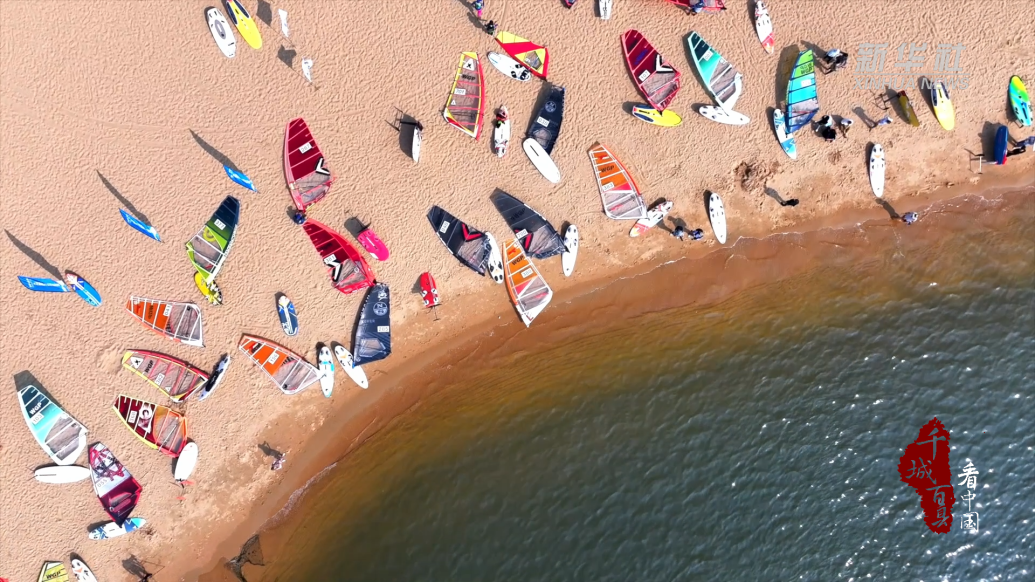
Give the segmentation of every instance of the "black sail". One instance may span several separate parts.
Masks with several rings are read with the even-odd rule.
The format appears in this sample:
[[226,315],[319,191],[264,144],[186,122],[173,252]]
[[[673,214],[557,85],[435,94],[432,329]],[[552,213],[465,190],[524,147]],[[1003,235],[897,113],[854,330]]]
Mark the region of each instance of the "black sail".
[[481,275],[486,273],[486,260],[490,252],[488,240],[484,233],[461,221],[451,214],[438,206],[433,206],[427,216],[440,239],[455,257],[463,264]]
[[565,250],[563,239],[550,223],[534,210],[518,199],[504,192],[498,192],[493,198],[494,204],[514,233],[526,254],[537,259],[543,259],[562,254]]
[[391,353],[390,312],[390,295],[388,285],[380,283],[373,286],[368,293],[361,309],[359,322],[356,328],[353,348],[354,364],[360,365],[384,359]]
[[553,86],[547,99],[533,120],[528,134],[543,147],[547,154],[551,154],[558,137],[563,119],[565,88]]

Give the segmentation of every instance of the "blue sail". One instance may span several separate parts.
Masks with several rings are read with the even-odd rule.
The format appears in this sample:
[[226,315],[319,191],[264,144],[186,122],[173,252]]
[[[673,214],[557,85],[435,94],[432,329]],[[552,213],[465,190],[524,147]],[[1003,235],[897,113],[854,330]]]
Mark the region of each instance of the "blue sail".
[[816,87],[816,81],[814,63],[814,54],[811,49],[800,53],[790,77],[787,89],[787,133],[792,134],[802,127],[806,126],[820,109]]
[[39,292],[68,292],[69,290],[64,282],[55,279],[18,276],[19,281],[28,289]]
[[224,165],[224,169],[229,178],[236,183],[249,190],[257,192],[251,179],[242,172],[236,171],[227,166]]
[[155,240],[161,242],[160,237],[154,227],[146,224],[133,216],[123,209],[119,210],[125,222],[138,231]]

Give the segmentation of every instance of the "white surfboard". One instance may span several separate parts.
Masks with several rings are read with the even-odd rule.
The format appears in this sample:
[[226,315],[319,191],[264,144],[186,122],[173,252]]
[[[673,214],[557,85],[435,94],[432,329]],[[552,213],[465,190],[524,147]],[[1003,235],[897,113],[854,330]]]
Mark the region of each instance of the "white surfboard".
[[321,373],[320,381],[322,393],[325,397],[330,398],[333,392],[334,386],[334,374],[335,370],[334,363],[330,349],[325,345],[320,348],[318,355],[318,366]]
[[773,113],[773,121],[775,133],[783,151],[793,160],[797,159],[796,143],[793,134],[788,134],[784,114],[781,108],[775,107]]
[[90,569],[83,561],[77,558],[71,559],[72,572],[75,576],[78,582],[98,582],[92,571]]
[[727,237],[727,230],[726,219],[723,202],[717,193],[712,192],[709,197],[708,202],[708,209],[710,222],[716,238],[720,244],[725,244]]
[[610,20],[612,11],[613,0],[598,0],[598,7],[601,20]]
[[231,360],[229,355],[225,354],[217,364],[213,373],[206,384],[198,393],[198,402],[203,401],[211,395],[221,382],[225,376],[225,374]]
[[561,177],[560,171],[553,160],[536,140],[532,138],[527,138],[523,143],[523,149],[530,160],[539,172],[550,182],[555,184],[560,183]]
[[763,0],[756,0],[755,9],[755,22],[756,32],[760,42],[767,53],[772,54],[774,50],[773,28],[770,16]]
[[133,517],[126,520],[122,526],[118,526],[113,522],[108,522],[89,531],[88,535],[89,539],[95,540],[108,539],[121,536],[139,529],[143,527],[146,523],[146,519],[137,517]]
[[75,465],[53,465],[39,468],[35,472],[35,478],[41,482],[51,484],[63,484],[77,482],[89,478],[92,471],[87,467]]
[[366,375],[362,368],[354,365],[354,361],[350,352],[339,343],[334,346],[334,353],[339,363],[343,369],[352,380],[363,389],[367,389],[369,385]]
[[579,244],[579,233],[576,225],[569,225],[565,232],[564,238],[565,252],[562,253],[562,269],[565,277],[569,277],[573,272],[576,262]]
[[184,481],[189,478],[196,466],[199,453],[198,445],[195,442],[191,441],[184,446],[176,460],[174,471],[174,479],[177,481]]
[[735,111],[728,111],[716,106],[701,106],[697,112],[706,118],[719,123],[738,126],[748,124],[751,120],[743,114]]
[[[494,151],[498,157],[504,157],[509,147],[509,142],[511,138],[511,126],[509,116],[507,119],[495,125],[493,134],[494,144]],[[500,109],[505,112],[505,106]]]
[[663,201],[648,210],[646,217],[639,219],[630,231],[630,237],[638,237],[661,222],[664,218],[671,210],[674,204],[670,201]]
[[500,72],[506,76],[522,82],[530,81],[532,77],[532,73],[517,61],[507,55],[493,52],[488,52],[488,61]]
[[501,250],[494,236],[490,233],[486,232],[486,237],[490,246],[490,253],[486,260],[486,264],[489,275],[497,284],[503,284],[505,280],[505,274]]
[[206,14],[211,33],[217,45],[223,54],[229,58],[233,58],[236,53],[236,39],[228,22],[221,12],[218,8],[212,7],[207,10]]
[[422,130],[420,124],[414,123],[413,126],[413,132],[411,150],[412,159],[413,159],[415,163],[419,162],[422,140]]
[[872,190],[876,197],[881,198],[884,191],[885,177],[886,161],[883,149],[880,144],[874,144],[871,149],[869,165],[869,177]]

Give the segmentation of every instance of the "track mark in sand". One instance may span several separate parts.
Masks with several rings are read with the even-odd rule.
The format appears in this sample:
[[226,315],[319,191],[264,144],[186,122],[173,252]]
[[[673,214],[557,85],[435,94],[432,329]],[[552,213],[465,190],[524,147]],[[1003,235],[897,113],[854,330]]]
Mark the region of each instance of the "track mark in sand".
[[116,374],[121,366],[122,352],[119,348],[109,347],[99,351],[96,358],[98,364],[104,371],[110,374]]

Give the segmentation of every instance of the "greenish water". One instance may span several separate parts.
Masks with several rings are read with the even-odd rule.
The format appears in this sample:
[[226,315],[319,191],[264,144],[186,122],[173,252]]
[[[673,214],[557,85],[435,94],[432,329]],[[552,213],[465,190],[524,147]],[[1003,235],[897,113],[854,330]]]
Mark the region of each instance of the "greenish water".
[[[937,235],[913,242],[899,234],[848,265],[814,268],[804,275],[749,290],[711,308],[677,308],[632,319],[619,329],[580,335],[567,344],[507,357],[441,393],[326,473],[282,525],[283,549],[248,574],[267,580],[1032,580],[1035,525],[1035,218],[1029,196],[1009,217],[956,230],[956,222],[931,220]],[[975,511],[980,512],[981,533],[964,533],[957,520],[950,534],[934,535],[923,523],[917,495],[898,478],[896,466],[903,449],[934,415],[952,432],[951,468],[956,475],[969,458],[980,472]]]

